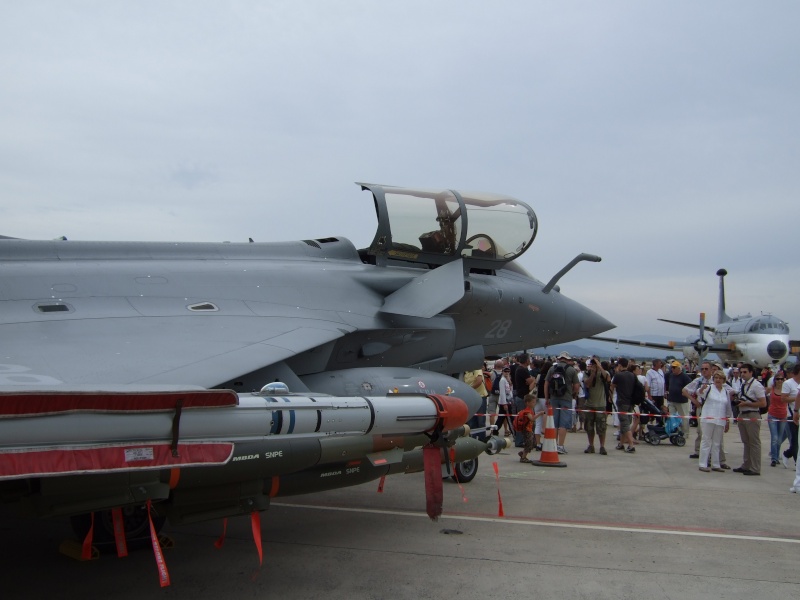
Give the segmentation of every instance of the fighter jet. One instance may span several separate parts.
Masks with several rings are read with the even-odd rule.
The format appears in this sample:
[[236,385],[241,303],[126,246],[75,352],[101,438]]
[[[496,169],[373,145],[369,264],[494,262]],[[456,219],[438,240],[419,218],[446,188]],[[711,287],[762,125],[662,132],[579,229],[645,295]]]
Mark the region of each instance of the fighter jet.
[[705,325],[705,313],[701,313],[698,324],[665,319],[658,320],[699,330],[696,335],[687,337],[682,341],[671,341],[666,344],[660,343],[593,336],[589,339],[645,347],[681,351],[688,360],[696,361],[703,360],[708,353],[716,353],[723,361],[734,362],[743,361],[759,367],[783,362],[789,354],[789,328],[786,322],[772,315],[763,314],[755,317],[748,314],[731,318],[726,312],[725,303],[724,279],[727,274],[726,269],[719,269],[716,273],[719,279],[718,325],[714,328]]
[[[379,224],[371,245],[360,250],[344,237],[261,243],[163,243],[0,240],[0,501],[39,517],[70,515],[81,535],[90,529],[89,513],[102,514],[93,533],[118,540],[121,522],[129,537],[148,529],[151,515],[179,523],[264,511],[272,498],[358,484],[393,473],[419,471],[431,464],[462,464],[452,475],[470,479],[479,453],[499,451],[503,442],[471,438],[463,424],[482,401],[472,388],[450,375],[480,367],[487,355],[581,339],[614,327],[606,319],[562,294],[555,284],[566,268],[545,285],[513,262],[531,246],[539,227],[534,211],[525,203],[502,195],[358,184],[371,194]],[[581,254],[568,266],[600,258]]]

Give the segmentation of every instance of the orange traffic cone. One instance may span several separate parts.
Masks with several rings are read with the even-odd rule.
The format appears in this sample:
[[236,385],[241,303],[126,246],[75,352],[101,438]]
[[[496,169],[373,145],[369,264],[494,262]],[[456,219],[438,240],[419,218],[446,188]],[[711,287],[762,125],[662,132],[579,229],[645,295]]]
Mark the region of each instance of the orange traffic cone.
[[547,417],[545,431],[545,435],[542,447],[542,451],[539,460],[534,460],[530,463],[537,466],[554,467],[567,467],[566,463],[560,461],[559,455],[557,451],[556,434],[552,406],[547,406]]

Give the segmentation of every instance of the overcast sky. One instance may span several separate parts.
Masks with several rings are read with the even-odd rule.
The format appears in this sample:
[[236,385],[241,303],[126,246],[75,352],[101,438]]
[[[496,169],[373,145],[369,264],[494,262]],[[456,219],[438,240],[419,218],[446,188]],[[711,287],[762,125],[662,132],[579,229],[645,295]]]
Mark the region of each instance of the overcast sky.
[[539,236],[519,262],[544,282],[580,251],[601,255],[601,264],[582,263],[560,281],[562,291],[619,325],[612,335],[655,333],[682,337],[691,332],[655,321],[657,317],[694,321],[702,310],[717,323],[717,268],[727,267],[728,313],[769,312],[788,321],[800,338],[798,242],[800,171],[800,4],[793,1],[747,2],[736,1],[408,2],[37,1],[0,2],[0,235],[44,239],[65,235],[74,240],[276,241],[342,235],[363,247],[371,241],[376,223],[371,197],[353,181],[504,193],[529,203],[539,216]]

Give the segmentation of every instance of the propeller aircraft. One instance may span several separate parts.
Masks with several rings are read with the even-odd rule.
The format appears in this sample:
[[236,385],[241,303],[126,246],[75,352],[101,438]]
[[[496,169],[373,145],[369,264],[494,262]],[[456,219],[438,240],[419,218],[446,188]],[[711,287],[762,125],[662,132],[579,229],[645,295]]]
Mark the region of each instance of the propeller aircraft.
[[718,323],[716,327],[710,327],[705,325],[705,313],[701,313],[698,324],[666,319],[657,320],[678,325],[697,329],[695,336],[689,336],[682,341],[671,341],[667,344],[652,342],[592,336],[588,339],[667,350],[680,350],[687,359],[695,362],[703,360],[708,353],[716,353],[721,360],[729,362],[746,362],[758,367],[781,363],[787,358],[789,350],[789,328],[786,322],[774,316],[765,314],[755,317],[748,314],[731,318],[725,311],[725,300],[724,279],[727,274],[726,269],[719,269],[716,274],[719,278],[719,288]]

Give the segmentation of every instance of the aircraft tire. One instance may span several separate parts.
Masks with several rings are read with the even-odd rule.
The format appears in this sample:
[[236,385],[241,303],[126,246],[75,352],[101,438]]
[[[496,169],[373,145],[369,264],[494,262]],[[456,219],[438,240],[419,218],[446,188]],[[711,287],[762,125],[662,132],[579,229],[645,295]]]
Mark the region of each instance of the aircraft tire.
[[[128,549],[146,547],[151,543],[149,525],[145,506],[123,508],[123,519]],[[115,552],[116,548],[114,536],[112,515],[110,510],[95,512],[93,543],[101,552]],[[91,526],[91,513],[85,513],[71,517],[71,524],[73,531],[81,542],[85,538]],[[153,515],[153,524],[157,534],[166,522],[166,517]]]
[[478,457],[470,460],[457,463],[454,465],[455,473],[451,478],[458,483],[470,483],[475,477],[478,470]]

